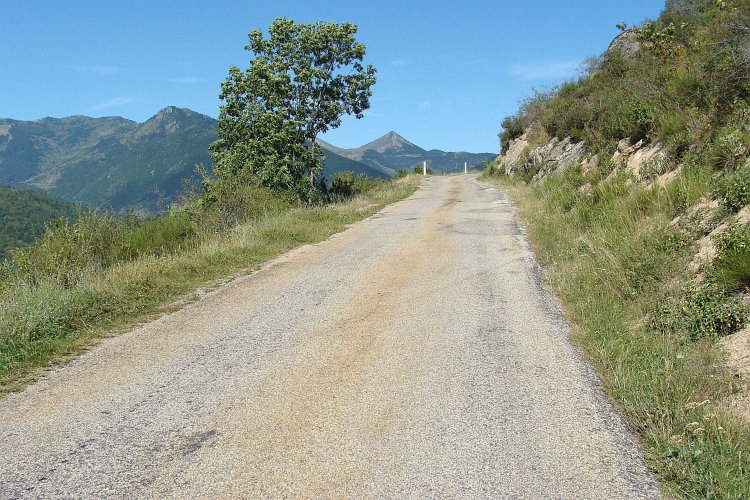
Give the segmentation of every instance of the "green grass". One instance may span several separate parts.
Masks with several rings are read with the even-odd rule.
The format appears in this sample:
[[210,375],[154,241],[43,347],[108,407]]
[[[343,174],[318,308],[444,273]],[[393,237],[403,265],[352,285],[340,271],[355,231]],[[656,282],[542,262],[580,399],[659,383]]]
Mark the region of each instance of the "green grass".
[[[679,498],[746,498],[750,489],[750,426],[727,411],[721,402],[738,390],[723,363],[721,352],[716,344],[716,314],[699,305],[690,317],[694,330],[689,332],[679,320],[690,312],[665,310],[663,304],[683,305],[685,285],[691,277],[686,274],[694,236],[669,222],[708,191],[711,176],[700,169],[688,170],[668,188],[644,188],[630,184],[623,175],[582,190],[585,180],[580,171],[573,170],[532,187],[504,178],[485,176],[485,180],[499,183],[516,203],[538,256],[548,270],[550,283],[562,299],[573,329],[574,340],[602,376],[604,390],[634,426],[647,452],[647,463],[662,481],[667,494]],[[731,295],[717,297],[719,310],[731,301]],[[654,328],[659,323],[670,322],[671,328]],[[747,320],[746,305],[741,320]]]
[[[380,183],[371,191],[347,201],[322,207],[291,209],[258,215],[253,221],[216,234],[193,239],[191,245],[177,244],[160,251],[152,251],[105,266],[80,267],[75,263],[67,268],[76,271],[65,279],[59,279],[59,272],[41,273],[32,280],[0,275],[0,393],[17,390],[43,373],[46,368],[62,362],[90,347],[103,337],[128,328],[139,322],[179,307],[194,298],[193,290],[208,283],[219,283],[251,271],[263,263],[294,247],[320,241],[379,210],[386,205],[409,196],[416,188],[419,179],[413,176],[399,181]],[[153,231],[153,221],[147,220],[132,231],[125,232],[135,245],[146,240],[153,243],[154,239],[143,235]],[[170,233],[181,234],[181,224],[166,223]]]

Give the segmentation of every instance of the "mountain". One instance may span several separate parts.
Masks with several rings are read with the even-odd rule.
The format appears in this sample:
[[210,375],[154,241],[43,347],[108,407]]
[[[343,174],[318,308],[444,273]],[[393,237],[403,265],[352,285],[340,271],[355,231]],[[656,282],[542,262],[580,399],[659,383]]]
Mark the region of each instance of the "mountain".
[[59,119],[53,118],[32,121],[0,120],[0,182],[19,187],[36,188],[70,201],[98,208],[121,211],[132,208],[142,212],[151,212],[159,209],[161,203],[171,201],[181,186],[182,179],[195,176],[194,168],[199,162],[211,166],[211,159],[207,149],[216,136],[216,119],[185,109],[167,107],[143,124],[117,117],[95,118],[77,116]]
[[[163,109],[143,124],[119,117],[92,118],[83,116],[26,121],[0,119],[0,184],[41,190],[71,202],[102,209],[110,209],[120,212],[133,209],[141,213],[156,212],[175,199],[185,179],[196,179],[195,164],[202,164],[210,171],[213,163],[207,148],[217,137],[217,120],[190,110],[170,106]],[[382,137],[359,148],[345,149],[320,141],[326,158],[323,174],[329,182],[336,171],[347,170],[373,177],[384,177],[392,175],[402,168],[409,170],[424,161],[437,173],[462,171],[465,161],[471,167],[496,155],[489,153],[454,153],[437,150],[425,151],[392,131]]]
[[[92,118],[81,116],[24,121],[0,119],[0,184],[42,190],[66,200],[97,208],[124,211],[131,208],[143,213],[158,211],[166,203],[174,201],[184,179],[196,178],[195,164],[203,164],[210,171],[213,163],[207,148],[216,139],[217,120],[190,110],[170,106],[160,111],[145,123],[139,123],[119,117]],[[331,151],[324,151],[326,158],[324,175],[330,180],[335,171],[350,170],[373,177],[386,177],[385,173],[366,164],[342,157]]]
[[11,257],[11,250],[31,244],[35,238],[43,234],[45,229],[45,223],[63,216],[74,221],[77,215],[77,210],[75,205],[42,192],[4,186],[0,186],[0,262]]
[[485,160],[496,157],[494,153],[445,152],[437,149],[427,151],[406,140],[395,132],[391,131],[383,136],[361,147],[348,149],[338,148],[322,141],[321,142],[322,147],[342,156],[371,166],[388,175],[392,175],[402,168],[410,170],[416,165],[420,165],[426,161],[428,166],[437,173],[463,171],[465,161],[470,169]]

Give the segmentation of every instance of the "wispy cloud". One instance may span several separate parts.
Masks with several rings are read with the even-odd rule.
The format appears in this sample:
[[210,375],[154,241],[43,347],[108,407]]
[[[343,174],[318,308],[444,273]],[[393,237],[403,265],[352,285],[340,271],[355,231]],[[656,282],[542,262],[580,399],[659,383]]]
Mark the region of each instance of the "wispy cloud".
[[410,64],[410,61],[403,59],[398,59],[393,61],[390,63],[394,66],[406,66]]
[[115,66],[84,65],[80,65],[75,67],[75,69],[81,72],[88,73],[96,74],[100,76],[108,76],[117,74],[122,72],[124,70],[122,68]]
[[182,84],[189,84],[189,85],[201,83],[205,80],[202,79],[197,77],[184,77],[182,78],[178,78],[170,79],[170,82]]
[[136,98],[132,97],[119,97],[112,99],[98,105],[91,109],[94,111],[104,109],[115,107],[123,106],[131,103],[136,101]]
[[390,119],[390,116],[383,114],[375,112],[369,111],[371,110],[367,110],[363,112],[364,116],[369,118],[386,119]]
[[523,80],[545,79],[558,78],[564,78],[572,76],[580,64],[580,61],[574,60],[559,62],[547,62],[541,61],[515,65],[511,66],[509,70],[510,74]]

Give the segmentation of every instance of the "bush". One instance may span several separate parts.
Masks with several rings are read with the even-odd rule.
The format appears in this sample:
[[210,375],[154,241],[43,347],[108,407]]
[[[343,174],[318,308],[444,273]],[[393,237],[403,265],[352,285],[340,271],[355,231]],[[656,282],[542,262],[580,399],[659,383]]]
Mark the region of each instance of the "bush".
[[15,277],[36,284],[47,277],[64,287],[72,287],[85,272],[109,268],[119,262],[131,261],[142,255],[159,255],[185,248],[190,245],[197,231],[186,213],[174,213],[164,216],[139,217],[132,212],[124,216],[109,212],[89,212],[79,214],[77,221],[71,225],[68,219],[61,218],[49,225],[45,234],[30,247],[17,251],[11,264]]
[[[207,231],[220,232],[256,218],[268,212],[276,212],[288,208],[294,204],[293,199],[295,195],[291,190],[280,191],[258,185],[249,177],[239,174],[235,176],[228,176],[220,179],[204,177],[203,183],[204,191],[194,204],[188,203],[182,209],[190,213],[194,221]],[[299,205],[303,201],[298,197],[296,201]]]
[[692,341],[707,337],[725,336],[734,333],[745,326],[750,308],[740,297],[729,293],[714,283],[704,283],[687,290],[677,297],[668,299],[651,314],[650,324],[651,328],[657,331],[683,336]]
[[750,166],[746,166],[736,172],[725,173],[718,181],[713,190],[714,197],[730,212],[736,212],[750,203]]
[[715,142],[709,152],[709,159],[713,167],[718,170],[733,171],[740,167],[744,162],[747,155],[748,147],[748,139],[747,135],[736,129],[731,129],[729,132],[719,137]]
[[548,115],[548,104],[557,92],[557,87],[551,87],[542,90],[532,89],[533,95],[526,97],[520,104],[519,111],[514,115],[508,116],[503,119],[501,123],[503,130],[498,136],[500,140],[501,150],[503,152],[507,151],[511,141],[521,136],[527,128],[531,127],[534,123],[540,123],[543,117]]
[[523,134],[524,130],[527,125],[523,119],[518,113],[517,115],[508,116],[503,119],[501,123],[502,131],[499,135],[501,150],[503,152],[508,150],[511,141],[519,137]]
[[[368,192],[378,182],[374,179],[370,178],[364,174],[355,175],[353,171],[340,171],[334,173],[331,185],[328,189],[328,196],[330,200],[335,201],[344,200],[358,194],[362,194]],[[404,171],[403,177],[408,174]]]

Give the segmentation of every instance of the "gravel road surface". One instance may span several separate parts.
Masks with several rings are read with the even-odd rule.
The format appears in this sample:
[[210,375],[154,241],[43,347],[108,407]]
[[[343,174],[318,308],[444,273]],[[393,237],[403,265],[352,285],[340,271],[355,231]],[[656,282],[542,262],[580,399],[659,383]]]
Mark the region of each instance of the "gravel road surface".
[[658,498],[658,485],[646,469],[641,451],[623,420],[598,388],[596,376],[571,344],[558,302],[544,287],[541,273],[506,195],[471,175],[426,178],[415,196],[394,205],[322,243],[296,249],[179,311],[107,341],[23,391],[0,399],[0,498],[534,498],[577,499]]

